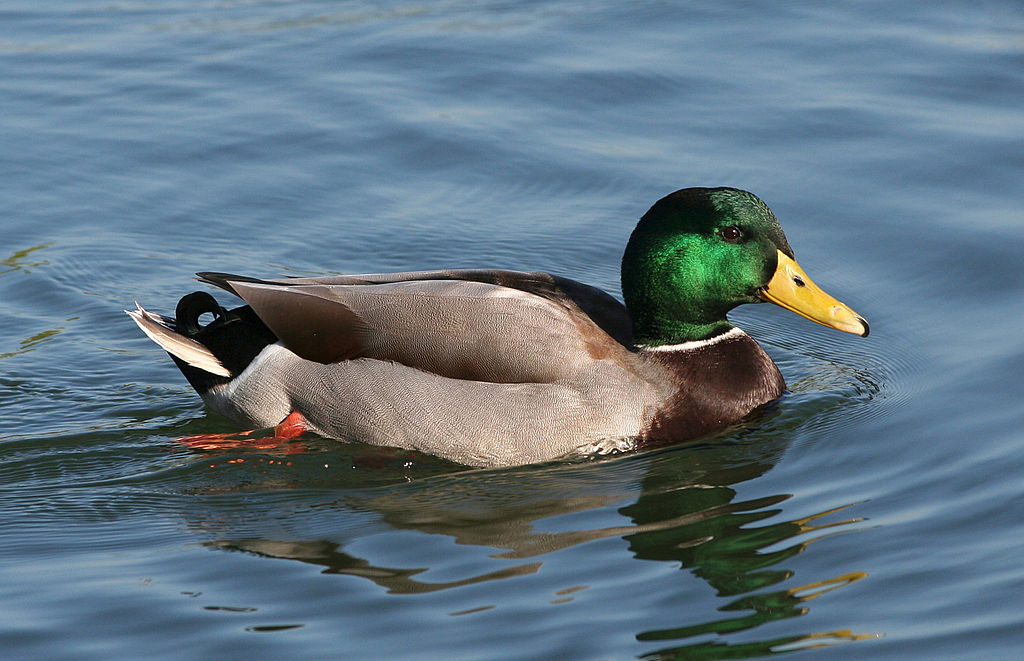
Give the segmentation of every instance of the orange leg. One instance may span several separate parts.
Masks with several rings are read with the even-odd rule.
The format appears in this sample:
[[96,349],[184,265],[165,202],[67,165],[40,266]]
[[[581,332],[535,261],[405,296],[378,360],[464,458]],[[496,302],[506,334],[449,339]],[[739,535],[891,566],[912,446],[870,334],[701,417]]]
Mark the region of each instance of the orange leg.
[[294,411],[275,427],[274,438],[285,439],[289,439],[298,437],[309,431],[309,424],[300,412]]

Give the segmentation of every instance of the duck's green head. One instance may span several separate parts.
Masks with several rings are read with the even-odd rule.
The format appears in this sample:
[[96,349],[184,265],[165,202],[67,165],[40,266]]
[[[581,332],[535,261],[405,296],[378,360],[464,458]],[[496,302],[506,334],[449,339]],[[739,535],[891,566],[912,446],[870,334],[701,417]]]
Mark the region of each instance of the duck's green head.
[[864,336],[868,333],[867,321],[817,287],[800,269],[780,225],[769,207],[752,193],[732,188],[687,188],[662,198],[641,218],[628,243],[622,263],[622,292],[633,319],[635,339],[638,345],[655,346],[710,338],[731,328],[725,313],[740,304],[771,301],[823,325]]

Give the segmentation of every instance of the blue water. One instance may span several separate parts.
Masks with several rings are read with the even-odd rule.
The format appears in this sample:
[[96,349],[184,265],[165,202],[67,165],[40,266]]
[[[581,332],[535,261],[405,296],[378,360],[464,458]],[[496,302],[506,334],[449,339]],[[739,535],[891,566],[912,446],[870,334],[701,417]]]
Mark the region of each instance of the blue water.
[[[917,3],[639,2],[284,2],[265,0],[40,3],[9,0],[0,6],[0,648],[11,659],[752,659],[789,651],[807,659],[1017,659],[1024,648],[1024,385],[1024,113],[1024,10],[1014,1]],[[601,461],[472,471],[428,457],[307,437],[283,445],[197,450],[177,442],[188,435],[235,431],[232,424],[207,412],[171,362],[121,311],[135,302],[168,313],[200,269],[268,276],[475,266],[548,270],[618,292],[618,261],[634,221],[662,194],[693,185],[730,185],[754,191],[776,211],[803,266],[817,282],[871,320],[867,340],[824,329],[773,306],[746,306],[732,316],[776,358],[792,391],[754,423],[696,443]]]

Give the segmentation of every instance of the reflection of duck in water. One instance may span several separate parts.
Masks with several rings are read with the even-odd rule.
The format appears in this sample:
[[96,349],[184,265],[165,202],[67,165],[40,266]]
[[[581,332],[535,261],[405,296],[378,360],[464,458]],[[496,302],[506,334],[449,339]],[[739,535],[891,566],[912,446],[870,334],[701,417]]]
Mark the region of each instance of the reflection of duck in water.
[[[733,484],[751,482],[770,469],[782,451],[783,437],[770,435],[737,445],[719,444],[660,454],[627,457],[611,463],[561,464],[506,471],[462,472],[384,488],[323,493],[324,503],[270,501],[271,511],[253,511],[251,499],[242,512],[216,500],[209,505],[227,510],[206,513],[196,525],[215,537],[209,546],[272,558],[296,560],[322,567],[324,574],[365,578],[393,595],[449,593],[437,601],[456,615],[474,608],[498,608],[540,590],[551,604],[577,599],[602,572],[600,566],[583,564],[567,583],[544,565],[566,561],[566,551],[601,540],[622,539],[624,543],[603,546],[621,581],[631,560],[662,563],[671,568],[663,576],[677,575],[680,594],[709,594],[705,582],[719,597],[680,605],[680,629],[638,629],[637,637],[645,642],[686,640],[699,635],[720,634],[719,646],[729,633],[804,614],[810,598],[863,577],[862,572],[836,568],[835,575],[805,577],[796,588],[786,564],[822,534],[819,529],[850,530],[857,519],[836,520],[834,509],[795,519],[783,516],[787,494],[740,499]],[[351,523],[361,513],[372,514],[361,534]],[[503,586],[461,593],[457,588],[496,582]],[[412,531],[422,536],[423,548],[414,544],[402,551]],[[281,536],[282,521],[288,521],[289,535]],[[598,562],[589,550],[578,557]],[[377,541],[364,539],[370,531]]]
[[[740,533],[740,525],[758,520],[750,511],[774,506],[788,498],[782,495],[754,503],[734,503],[736,492],[730,484],[752,480],[767,472],[782,453],[785,437],[772,435],[753,443],[687,448],[684,455],[664,454],[630,456],[611,463],[560,463],[497,471],[464,471],[405,482],[397,468],[391,469],[400,482],[390,487],[327,492],[327,502],[313,506],[299,502],[296,513],[245,511],[235,526],[229,512],[206,514],[196,521],[197,526],[222,538],[214,545],[323,565],[331,573],[350,573],[367,577],[393,592],[429,592],[452,585],[405,579],[420,570],[391,570],[341,551],[347,540],[333,533],[332,515],[371,511],[388,528],[450,537],[458,546],[494,548],[493,559],[532,559],[595,540],[616,537],[628,539],[636,556],[648,560],[679,560],[701,544],[714,548]],[[578,529],[538,530],[537,523],[565,515],[610,508],[622,525]],[[752,552],[800,531],[787,527],[780,536],[760,536],[738,546]],[[675,536],[663,551],[643,547],[643,538],[657,544],[657,531],[682,530],[687,540]],[[281,539],[280,520],[287,520],[292,539]],[[540,563],[528,563],[522,571],[532,573]],[[761,518],[778,514],[778,509],[766,510]],[[210,525],[219,520],[224,529]],[[267,520],[266,531],[258,522]],[[478,577],[467,582],[491,579]]]
[[[739,421],[783,393],[784,381],[776,366],[755,341],[727,321],[726,313],[737,305],[768,300],[836,329],[866,336],[868,324],[845,305],[825,294],[802,272],[774,215],[760,199],[741,190],[690,188],[663,197],[643,217],[630,237],[622,263],[624,306],[596,288],[548,274],[501,271],[440,271],[264,281],[222,274],[204,273],[200,277],[241,297],[249,305],[226,312],[205,292],[184,297],[173,320],[139,310],[128,313],[150,337],[170,352],[188,379],[211,407],[243,425],[308,430],[330,437],[414,449],[471,465],[511,465],[692,438]],[[216,320],[201,328],[198,319],[211,312]]]

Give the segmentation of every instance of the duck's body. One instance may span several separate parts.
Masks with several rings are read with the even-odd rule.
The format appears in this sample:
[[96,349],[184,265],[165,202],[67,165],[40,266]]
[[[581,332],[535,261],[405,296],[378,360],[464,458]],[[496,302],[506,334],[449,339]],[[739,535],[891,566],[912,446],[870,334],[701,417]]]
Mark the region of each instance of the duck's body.
[[[181,300],[174,320],[139,310],[130,313],[143,330],[172,354],[182,371],[211,408],[247,427],[271,427],[298,413],[304,428],[327,437],[414,449],[471,465],[510,465],[692,438],[735,423],[782,394],[785,384],[776,366],[751,337],[716,316],[737,303],[730,300],[695,311],[684,326],[668,323],[658,305],[672,304],[653,287],[630,282],[643,269],[631,263],[630,250],[643,252],[642,266],[654,271],[644,244],[652,239],[642,228],[660,227],[664,209],[704,203],[710,192],[736,196],[746,205],[753,196],[733,189],[686,189],[662,200],[641,220],[624,257],[624,286],[628,308],[597,288],[548,274],[490,270],[421,272],[272,280],[208,273],[199,277],[241,297],[248,305],[226,312],[207,294],[193,294]],[[762,296],[771,276],[781,269],[778,256],[771,254],[752,270],[754,287],[740,287],[741,296]],[[197,319],[209,311],[217,318],[202,328]],[[789,246],[767,239],[780,253]],[[638,304],[645,314],[630,314]]]

